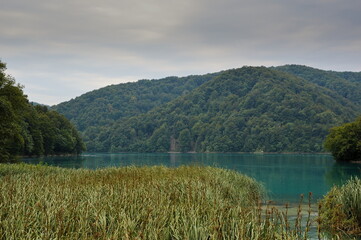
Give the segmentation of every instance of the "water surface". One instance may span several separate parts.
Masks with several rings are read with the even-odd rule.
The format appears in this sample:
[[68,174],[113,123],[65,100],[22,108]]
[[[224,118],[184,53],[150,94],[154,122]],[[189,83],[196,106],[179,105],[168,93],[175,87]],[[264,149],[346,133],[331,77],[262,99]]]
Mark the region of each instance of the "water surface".
[[94,169],[107,167],[136,165],[137,166],[145,166],[162,165],[170,167],[175,167],[183,165],[199,165],[212,166],[236,170],[249,176],[253,177],[264,184],[269,194],[269,198],[281,204],[285,202],[297,202],[301,193],[307,195],[312,192],[315,200],[320,198],[334,185],[343,183],[352,176],[361,176],[361,164],[353,163],[338,163],[334,161],[331,155],[325,154],[214,154],[191,154],[179,153],[147,154],[125,153],[119,154],[97,153],[86,153],[77,157],[58,157],[30,158],[24,159],[24,162],[33,163],[43,162],[49,165],[70,168],[83,168]]

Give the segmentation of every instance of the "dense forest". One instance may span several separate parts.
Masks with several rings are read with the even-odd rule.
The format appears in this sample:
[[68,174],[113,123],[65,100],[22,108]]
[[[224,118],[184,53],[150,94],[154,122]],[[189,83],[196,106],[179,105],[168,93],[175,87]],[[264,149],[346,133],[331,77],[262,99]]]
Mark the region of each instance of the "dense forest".
[[128,83],[110,86],[89,92],[81,96],[52,107],[57,111],[62,113],[75,124],[78,130],[85,131],[90,127],[95,126],[106,126],[113,123],[121,118],[139,115],[170,101],[182,95],[185,95],[191,91],[217,75],[217,73],[213,74],[208,74],[200,76],[190,76],[181,78],[175,77],[169,77],[159,80],[143,80],[133,83]]
[[310,82],[329,89],[335,92],[341,96],[347,99],[360,106],[361,106],[361,73],[347,72],[341,72],[325,71],[305,66],[295,65],[287,65],[283,66],[277,67],[275,69],[289,73],[302,78]]
[[85,149],[83,141],[74,126],[62,115],[41,105],[34,106],[30,104],[20,85],[18,85],[12,77],[5,74],[6,65],[0,61],[0,154],[0,162],[6,162],[14,160],[17,155],[40,155],[63,154],[78,154]]
[[361,98],[360,73],[342,73],[326,71],[295,65],[288,65],[280,67],[245,67],[202,76],[192,76],[184,78],[171,77],[159,80],[144,80],[133,83],[115,85],[91,92],[70,101],[53,107],[74,122],[82,132],[89,151],[118,152],[160,152],[175,151],[186,152],[191,151],[206,152],[324,152],[323,142],[329,128],[352,120],[361,113]]

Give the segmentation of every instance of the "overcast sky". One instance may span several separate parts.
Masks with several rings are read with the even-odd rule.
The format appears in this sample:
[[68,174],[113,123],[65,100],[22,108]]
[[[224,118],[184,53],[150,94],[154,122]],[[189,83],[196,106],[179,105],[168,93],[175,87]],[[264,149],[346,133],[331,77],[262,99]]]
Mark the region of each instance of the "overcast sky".
[[301,64],[326,70],[347,71],[361,71],[361,0],[154,0],[0,0],[0,59],[7,64],[7,72],[23,85],[30,100],[50,105],[69,100],[88,91],[109,85],[141,79],[155,79],[170,76],[184,76],[192,74],[201,74],[245,66],[273,66],[287,64]]

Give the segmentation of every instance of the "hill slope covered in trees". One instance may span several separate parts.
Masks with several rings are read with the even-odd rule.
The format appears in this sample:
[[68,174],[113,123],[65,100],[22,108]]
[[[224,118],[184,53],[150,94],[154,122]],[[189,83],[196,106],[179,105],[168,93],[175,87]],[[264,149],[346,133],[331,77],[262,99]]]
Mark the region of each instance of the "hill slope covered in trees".
[[[89,93],[55,107],[71,119],[82,129],[89,151],[140,152],[190,151],[205,152],[247,152],[251,151],[280,152],[290,151],[315,152],[323,151],[323,141],[330,127],[352,120],[360,114],[361,88],[357,80],[358,74],[353,72],[349,80],[340,73],[324,71],[297,65],[289,65],[273,68],[257,67],[245,67],[202,76],[192,76],[185,78],[167,78],[162,80],[146,81],[116,85]],[[99,99],[108,98],[110,106],[118,106],[118,111],[122,111],[121,115],[110,118],[111,110],[103,107],[103,112],[93,112],[100,100],[87,101],[89,94],[98,95]],[[76,110],[79,102],[84,102],[92,111],[93,118],[106,118],[103,122],[81,121],[82,117],[90,113],[82,109],[78,114]],[[143,103],[148,106],[142,110],[139,106]],[[119,98],[124,101],[115,101],[115,95]],[[137,105],[131,99],[138,99]],[[113,91],[119,94],[109,94]],[[109,93],[104,95],[101,91]]]
[[304,79],[310,82],[329,89],[337,93],[343,97],[349,100],[358,105],[361,105],[361,73],[353,72],[342,72],[326,71],[313,68],[305,66],[295,65],[287,65],[283,66],[277,67],[275,69],[289,73],[296,76]]
[[169,77],[158,80],[141,80],[137,82],[128,83],[108,86],[100,89],[89,92],[81,96],[66,102],[53,106],[54,109],[63,114],[74,123],[78,130],[85,132],[93,126],[105,126],[111,124],[120,119],[126,117],[135,116],[147,112],[155,107],[157,107],[191,91],[217,75],[218,73],[213,74],[208,74],[200,76],[191,76],[179,78],[177,77]]

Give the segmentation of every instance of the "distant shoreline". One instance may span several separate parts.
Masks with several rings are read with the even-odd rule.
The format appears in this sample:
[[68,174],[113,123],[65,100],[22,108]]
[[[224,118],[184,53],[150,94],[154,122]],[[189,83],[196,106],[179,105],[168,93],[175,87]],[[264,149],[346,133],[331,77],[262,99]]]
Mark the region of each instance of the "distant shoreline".
[[[167,151],[169,152],[85,152],[79,155],[86,154],[93,154],[97,153],[108,154],[154,154],[162,154],[166,153],[171,154],[260,154],[258,155],[267,154],[299,154],[310,155],[314,154],[321,155],[331,155],[331,153],[329,152],[197,152],[193,151],[185,152]],[[60,156],[58,155],[57,155],[55,156]]]
[[166,152],[169,153],[173,153],[171,154],[180,153],[186,153],[191,154],[189,153],[196,154],[200,154],[204,153],[209,154],[246,154],[283,154],[314,154],[325,155],[329,155],[332,153],[326,152],[197,152],[191,151],[189,152]]
[[[172,151],[168,152],[86,152],[79,154],[54,154],[50,155],[30,156],[16,156],[21,159],[28,158],[34,158],[55,157],[67,157],[82,156],[91,154],[95,154],[99,153],[104,154],[166,154],[219,154],[244,154],[265,155],[274,155],[278,154],[283,155],[290,155],[294,154],[305,155],[331,155],[331,153],[325,152],[314,152],[316,153],[308,152],[196,152],[192,151],[188,152],[177,152]],[[361,161],[353,161],[351,162],[357,163],[361,163]]]
[[25,155],[19,155],[16,157],[23,158],[32,158],[47,157],[57,157],[57,156],[61,157],[70,156],[68,157],[73,156],[81,156],[82,154],[82,153],[80,154],[58,154],[42,155],[31,155],[33,156]]

